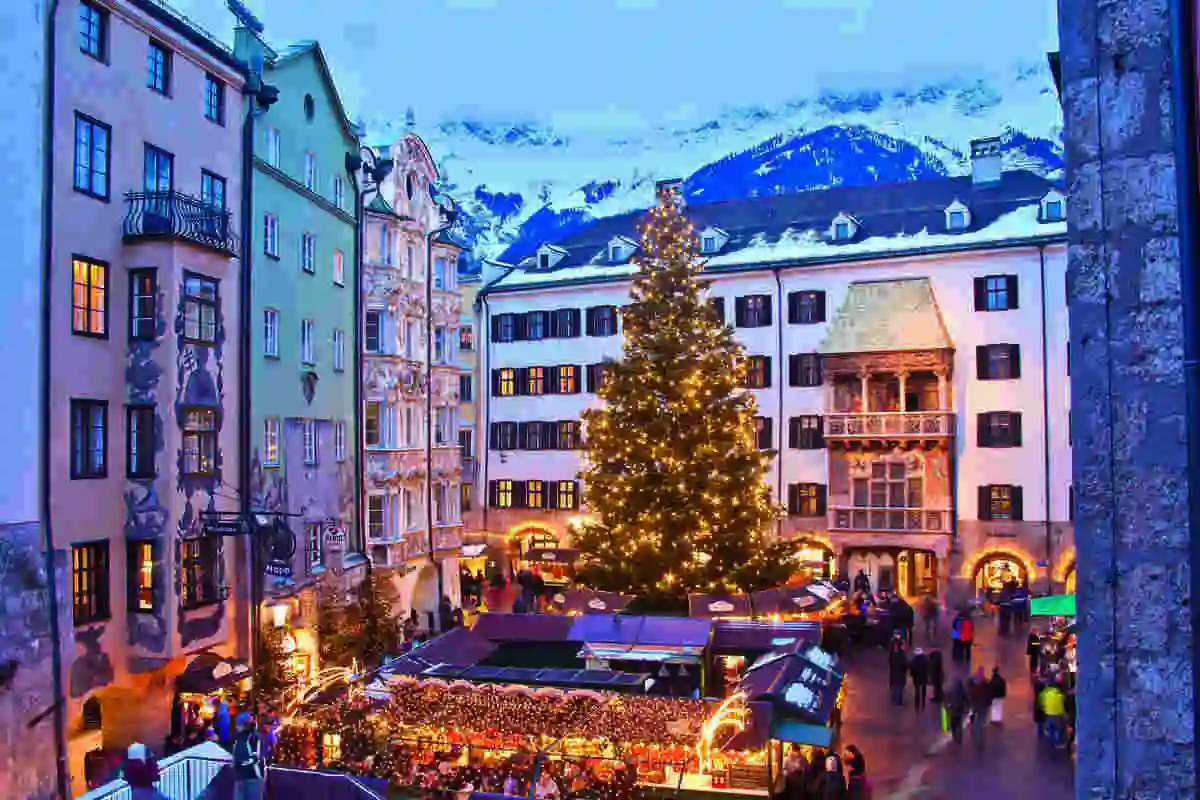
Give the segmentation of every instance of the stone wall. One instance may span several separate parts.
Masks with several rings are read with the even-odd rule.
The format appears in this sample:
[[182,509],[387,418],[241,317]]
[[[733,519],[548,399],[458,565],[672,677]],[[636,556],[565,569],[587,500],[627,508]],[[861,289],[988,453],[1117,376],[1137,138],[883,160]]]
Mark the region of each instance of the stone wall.
[[1060,31],[1069,208],[1069,296],[1073,360],[1072,387],[1075,442],[1074,484],[1077,498],[1078,602],[1080,607],[1077,796],[1092,798],[1190,798],[1196,796],[1193,714],[1191,592],[1188,552],[1186,430],[1178,219],[1171,93],[1168,0],[1060,0]]
[[[0,525],[0,676],[0,697],[0,796],[7,798],[50,798],[55,794],[55,736],[53,652],[46,573],[41,544],[42,530],[37,523]],[[65,554],[59,553],[57,572],[60,630],[69,639],[72,630]],[[63,647],[70,652],[68,640]]]

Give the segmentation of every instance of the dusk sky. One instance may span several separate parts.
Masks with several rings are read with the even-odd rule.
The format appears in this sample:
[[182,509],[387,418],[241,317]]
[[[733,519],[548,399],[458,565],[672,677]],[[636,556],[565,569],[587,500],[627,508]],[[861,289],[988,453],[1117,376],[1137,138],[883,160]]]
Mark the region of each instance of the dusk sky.
[[[628,129],[665,122],[701,120],[727,105],[782,102],[824,89],[887,87],[952,75],[973,75],[1041,59],[1057,46],[1056,0],[952,3],[947,0],[383,0],[245,0],[265,23],[267,40],[275,46],[315,38],[322,43],[350,114],[401,119],[407,106],[415,108],[419,125],[465,110],[493,117],[531,118],[567,129],[603,124],[606,129]],[[230,40],[233,22],[223,0],[170,0],[171,4],[220,37]]]

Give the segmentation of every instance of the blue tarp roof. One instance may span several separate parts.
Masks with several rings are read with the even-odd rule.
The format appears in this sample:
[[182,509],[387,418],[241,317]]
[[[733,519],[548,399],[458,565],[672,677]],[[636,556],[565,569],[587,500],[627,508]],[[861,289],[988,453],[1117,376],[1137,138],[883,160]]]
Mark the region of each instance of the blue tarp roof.
[[569,637],[573,641],[588,643],[647,645],[663,647],[707,647],[712,624],[710,620],[679,617],[639,617],[623,615],[586,615],[574,618]]
[[712,640],[712,650],[716,653],[741,653],[766,652],[794,646],[801,642],[815,645],[821,643],[821,624],[814,621],[784,621],[774,622],[727,620],[715,622]]

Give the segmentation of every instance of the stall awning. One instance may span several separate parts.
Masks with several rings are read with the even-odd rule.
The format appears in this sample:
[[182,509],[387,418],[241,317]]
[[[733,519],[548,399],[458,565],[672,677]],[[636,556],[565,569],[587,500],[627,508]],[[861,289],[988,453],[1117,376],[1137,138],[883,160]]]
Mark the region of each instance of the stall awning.
[[783,719],[778,721],[773,732],[773,738],[786,742],[817,747],[829,747],[832,740],[833,728],[827,726],[802,723],[794,720]]
[[803,621],[784,621],[776,622],[737,620],[723,620],[715,623],[713,632],[711,648],[715,654],[757,654],[785,648],[795,649],[800,642],[815,645],[820,644],[821,630],[819,622]]
[[755,614],[764,616],[815,613],[826,608],[840,597],[842,593],[831,584],[826,582],[816,582],[801,586],[789,586],[752,593],[751,598]]
[[1032,598],[1030,612],[1032,616],[1076,616],[1076,596],[1072,594]]
[[748,669],[739,686],[749,700],[771,700],[784,714],[822,725],[827,724],[834,709],[843,680],[842,668],[838,658],[817,646],[800,646],[795,652],[776,652],[763,657]]
[[573,626],[576,622],[576,618],[550,614],[514,614],[488,613],[480,616],[472,629],[478,635],[494,643],[517,642],[529,642],[556,643],[570,641],[582,641],[571,636]]
[[579,658],[607,661],[626,661],[660,663],[700,663],[705,648],[696,646],[655,647],[651,646],[596,643],[587,643],[579,653]]
[[580,558],[578,549],[554,548],[535,548],[527,551],[524,557],[526,561],[539,563],[571,565]]
[[750,597],[744,594],[718,595],[690,594],[688,598],[689,608],[689,616],[697,618],[709,619],[728,618],[748,618],[752,616]]
[[250,667],[245,662],[231,658],[227,658],[211,652],[197,654],[181,674],[176,679],[176,692],[210,694],[220,689],[227,688],[251,675]]
[[472,629],[464,628],[456,628],[442,634],[389,663],[385,671],[392,674],[416,675],[436,665],[450,665],[462,667],[472,666],[484,660],[497,649],[495,645]]

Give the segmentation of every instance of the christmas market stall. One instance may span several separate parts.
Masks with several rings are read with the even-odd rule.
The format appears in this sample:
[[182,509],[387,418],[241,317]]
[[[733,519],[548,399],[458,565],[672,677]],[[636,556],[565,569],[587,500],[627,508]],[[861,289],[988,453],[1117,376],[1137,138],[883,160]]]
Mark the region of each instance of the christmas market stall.
[[707,665],[705,692],[706,696],[726,697],[736,690],[748,666],[767,654],[785,648],[794,647],[799,643],[819,645],[822,638],[822,624],[816,621],[767,621],[721,620],[714,624],[708,651],[709,659]]
[[709,619],[749,619],[753,616],[753,612],[750,596],[743,594],[713,595],[703,594],[688,594],[689,616],[696,618]]
[[527,547],[523,552],[518,562],[517,571],[527,571],[539,577],[547,587],[562,588],[570,585],[574,575],[574,566],[579,557],[579,551],[574,549],[552,547]]
[[557,590],[550,596],[550,607],[552,611],[568,614],[615,614],[624,611],[630,604],[632,598],[618,593],[593,590],[581,587]]
[[190,730],[206,729],[211,726],[217,729],[218,737],[232,734],[231,716],[248,689],[251,670],[245,662],[210,652],[197,654],[176,679],[171,730],[173,736],[181,737]]
[[814,581],[800,585],[790,585],[752,593],[751,598],[755,616],[760,618],[814,620],[839,620],[845,607],[845,594],[828,581]]
[[1040,652],[1038,661],[1044,671],[1049,670],[1052,665],[1057,667],[1057,671],[1068,679],[1069,685],[1073,687],[1077,669],[1075,625],[1076,615],[1076,598],[1074,594],[1034,598],[1031,603],[1031,615],[1037,617],[1046,617],[1050,620],[1048,629],[1040,635]]

